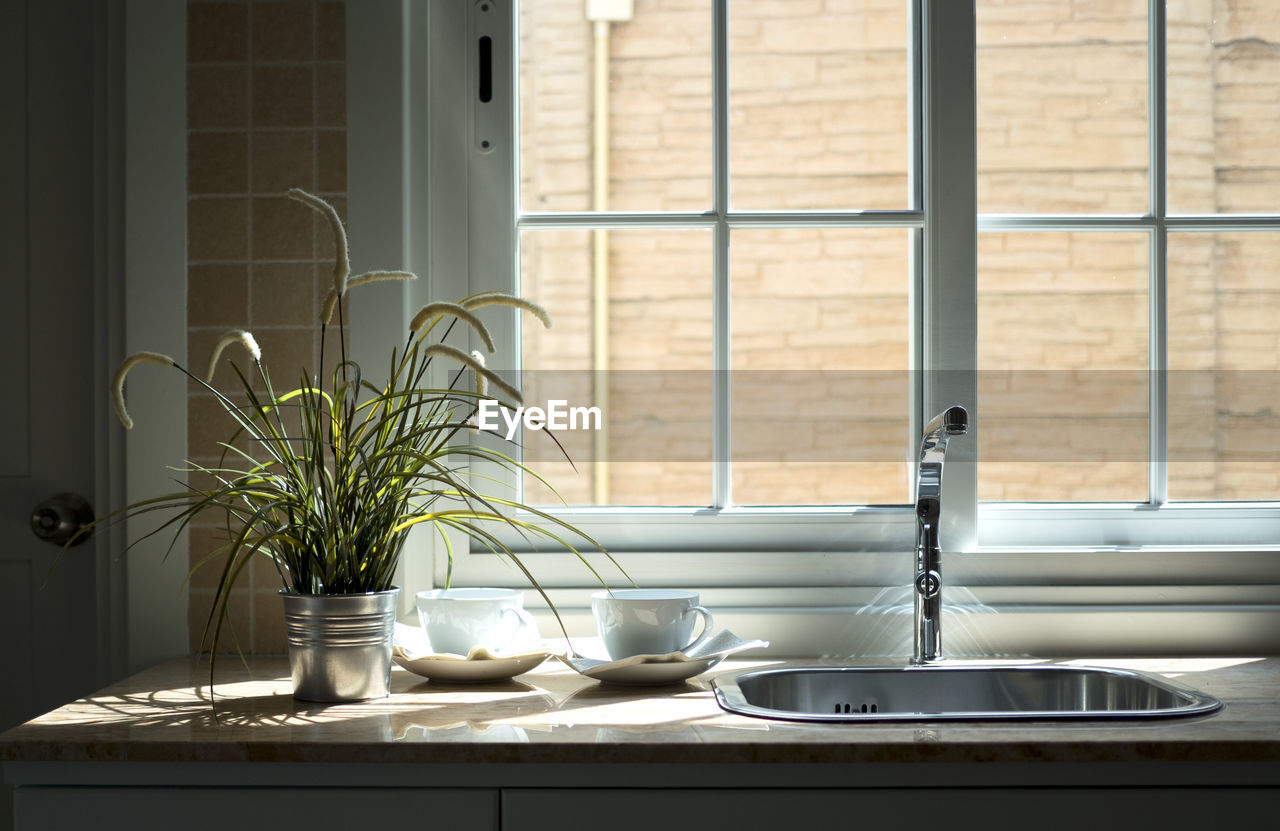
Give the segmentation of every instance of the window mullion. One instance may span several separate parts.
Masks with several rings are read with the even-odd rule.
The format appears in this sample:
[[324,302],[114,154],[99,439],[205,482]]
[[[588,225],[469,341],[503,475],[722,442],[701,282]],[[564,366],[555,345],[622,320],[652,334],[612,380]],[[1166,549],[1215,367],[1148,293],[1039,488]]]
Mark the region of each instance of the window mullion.
[[947,550],[971,550],[977,545],[976,392],[977,294],[976,271],[976,21],[973,3],[929,2],[924,4],[922,68],[923,100],[923,162],[922,181],[925,211],[921,351],[923,373],[921,418],[926,420],[951,405],[963,405],[970,413],[969,435],[951,445],[945,484],[946,518],[942,529]]
[[922,65],[924,44],[922,36],[923,6],[924,0],[914,0],[908,5],[909,59],[909,126],[908,133],[911,143],[910,161],[908,172],[909,205],[913,212],[920,212],[924,206],[923,179],[923,93]]
[[924,111],[924,40],[925,0],[913,0],[908,6],[909,14],[909,133],[911,144],[910,164],[908,172],[909,206],[923,219],[911,233],[908,324],[911,328],[909,335],[908,365],[912,378],[910,390],[910,410],[907,421],[906,447],[913,447],[925,423],[922,410],[925,397],[923,381],[924,375],[923,347],[925,323],[923,312],[925,235],[924,210],[927,203],[924,188],[925,118]]
[[712,295],[713,301],[713,482],[712,503],[717,509],[732,504],[730,458],[731,449],[730,376],[730,305],[729,260],[730,229],[728,224],[729,188],[728,16],[727,0],[716,0],[713,4],[712,36],[713,176],[713,212],[715,216]]
[[1149,366],[1150,398],[1149,502],[1154,505],[1164,505],[1168,499],[1168,365],[1167,228],[1165,222],[1167,214],[1166,12],[1164,0],[1149,0],[1149,127],[1150,145],[1149,166],[1150,212],[1155,222],[1151,235],[1149,306],[1150,326]]

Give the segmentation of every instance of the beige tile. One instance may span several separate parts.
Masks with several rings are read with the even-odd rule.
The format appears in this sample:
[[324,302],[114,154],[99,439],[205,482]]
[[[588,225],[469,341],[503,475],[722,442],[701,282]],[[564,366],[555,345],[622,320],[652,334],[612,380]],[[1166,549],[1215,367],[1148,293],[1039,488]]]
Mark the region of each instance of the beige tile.
[[313,5],[309,2],[259,2],[252,3],[252,56],[255,61],[308,61],[313,59],[315,51],[315,22]]
[[347,189],[347,147],[345,130],[327,130],[317,130],[317,190],[326,193],[345,193]]
[[316,125],[320,127],[346,127],[346,79],[345,64],[322,64],[316,66]]
[[263,592],[273,594],[283,587],[283,582],[275,564],[269,556],[262,555],[254,557],[250,565],[255,592]]
[[312,329],[263,329],[256,333],[263,352],[263,361],[278,395],[297,386],[303,370],[313,374],[316,361],[315,348],[316,334]]
[[252,252],[255,260],[312,260],[316,229],[314,219],[317,214],[304,204],[282,197],[262,197],[253,199],[253,237]]
[[263,263],[254,266],[251,290],[252,323],[254,327],[286,325],[315,325],[317,316],[315,265],[309,263]]
[[242,263],[230,264],[199,264],[188,267],[188,296],[187,309],[189,326],[218,326],[244,328],[248,322],[248,265]]
[[252,69],[252,117],[254,127],[311,127],[314,122],[313,89],[315,71],[312,66],[280,65],[259,65]]
[[245,260],[248,254],[248,200],[244,198],[193,198],[188,201],[188,258],[193,261],[206,260]]
[[226,554],[221,551],[229,544],[226,528],[210,524],[211,525],[193,525],[190,530],[189,541],[189,567],[191,571],[188,585],[192,591],[212,592],[220,581],[222,569],[226,561]]
[[[242,450],[249,450],[250,441],[239,429],[239,424],[216,397],[210,394],[189,396],[188,401],[188,459],[219,458],[224,452],[223,443],[228,443]],[[239,466],[240,460],[233,455],[228,462],[233,466]],[[244,371],[246,361],[233,356]]]
[[249,122],[248,91],[249,69],[245,66],[229,66],[204,65],[187,67],[187,128],[230,128],[247,127]]
[[315,190],[315,164],[316,160],[314,130],[288,130],[284,131],[259,131],[254,134],[252,144],[252,192],[259,195],[280,195],[294,187],[310,190]]
[[248,7],[245,3],[213,2],[188,4],[187,15],[187,58],[189,62],[232,61],[245,61],[248,57]]
[[345,60],[345,2],[319,2],[317,9],[317,50],[316,57],[320,60],[329,60],[340,61]]
[[210,133],[191,133],[188,137],[188,193],[192,195],[213,194],[242,194],[247,192],[248,182],[248,135],[244,132],[214,132]]
[[274,589],[255,591],[253,599],[253,641],[252,646],[254,654],[283,654],[287,652],[283,608],[283,601]]
[[[227,622],[223,626],[218,648],[220,654],[234,654],[239,641],[240,648],[248,652],[252,643],[252,622],[251,593],[247,587],[234,589],[227,605]],[[214,595],[212,591],[192,589],[189,595],[188,621],[191,652],[209,651],[210,643],[204,643],[204,650],[200,649],[202,636],[211,614]]]
[[[207,490],[217,487],[218,483],[213,474],[196,469],[192,469],[185,475],[188,487],[200,490]],[[222,519],[221,514],[212,510],[202,512],[198,521],[205,524],[218,524]],[[191,465],[198,465],[211,469],[219,465],[219,459],[215,457],[202,457],[190,460]]]

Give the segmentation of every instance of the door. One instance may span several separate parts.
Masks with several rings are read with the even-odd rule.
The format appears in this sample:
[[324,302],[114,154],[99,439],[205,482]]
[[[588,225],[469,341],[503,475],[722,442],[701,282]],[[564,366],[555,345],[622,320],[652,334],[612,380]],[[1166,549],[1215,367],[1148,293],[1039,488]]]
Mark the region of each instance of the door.
[[[105,241],[95,222],[102,204],[105,119],[95,91],[103,81],[95,69],[102,51],[95,35],[97,7],[68,0],[1,0],[0,5],[0,113],[0,274],[0,349],[4,373],[0,391],[0,651],[0,730],[92,691],[102,681],[97,580],[101,543],[92,541],[66,551],[54,568],[62,548],[36,538],[29,523],[34,506],[56,493],[70,492],[94,501],[97,482],[96,410],[106,401],[94,376],[105,339],[99,305],[105,293]],[[9,826],[9,796],[0,794],[0,830]]]

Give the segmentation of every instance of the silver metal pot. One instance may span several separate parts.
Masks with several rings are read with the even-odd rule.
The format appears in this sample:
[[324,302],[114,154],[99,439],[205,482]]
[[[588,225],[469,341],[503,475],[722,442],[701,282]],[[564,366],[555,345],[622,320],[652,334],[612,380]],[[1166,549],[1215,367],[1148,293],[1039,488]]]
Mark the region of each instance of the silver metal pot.
[[328,702],[355,701],[388,696],[390,686],[392,641],[399,587],[382,592],[342,595],[304,595],[281,590],[291,669],[294,698],[307,701]]

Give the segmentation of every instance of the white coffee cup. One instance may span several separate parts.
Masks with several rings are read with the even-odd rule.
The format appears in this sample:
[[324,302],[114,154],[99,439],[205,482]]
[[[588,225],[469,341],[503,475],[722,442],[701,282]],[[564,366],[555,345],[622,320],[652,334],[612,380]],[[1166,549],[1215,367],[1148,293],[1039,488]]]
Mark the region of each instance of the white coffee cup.
[[474,647],[483,647],[494,653],[515,645],[535,642],[539,636],[535,620],[523,607],[523,596],[518,590],[497,588],[452,588],[418,592],[416,600],[420,623],[434,653],[446,653],[467,656]]
[[[665,654],[679,651],[687,652],[703,642],[712,633],[714,621],[710,612],[699,604],[699,595],[695,591],[674,589],[619,589],[612,592],[603,591],[592,594],[592,610],[600,637],[610,659],[617,660],[640,654]],[[703,620],[703,629],[696,640],[692,637],[695,619],[700,616]]]

